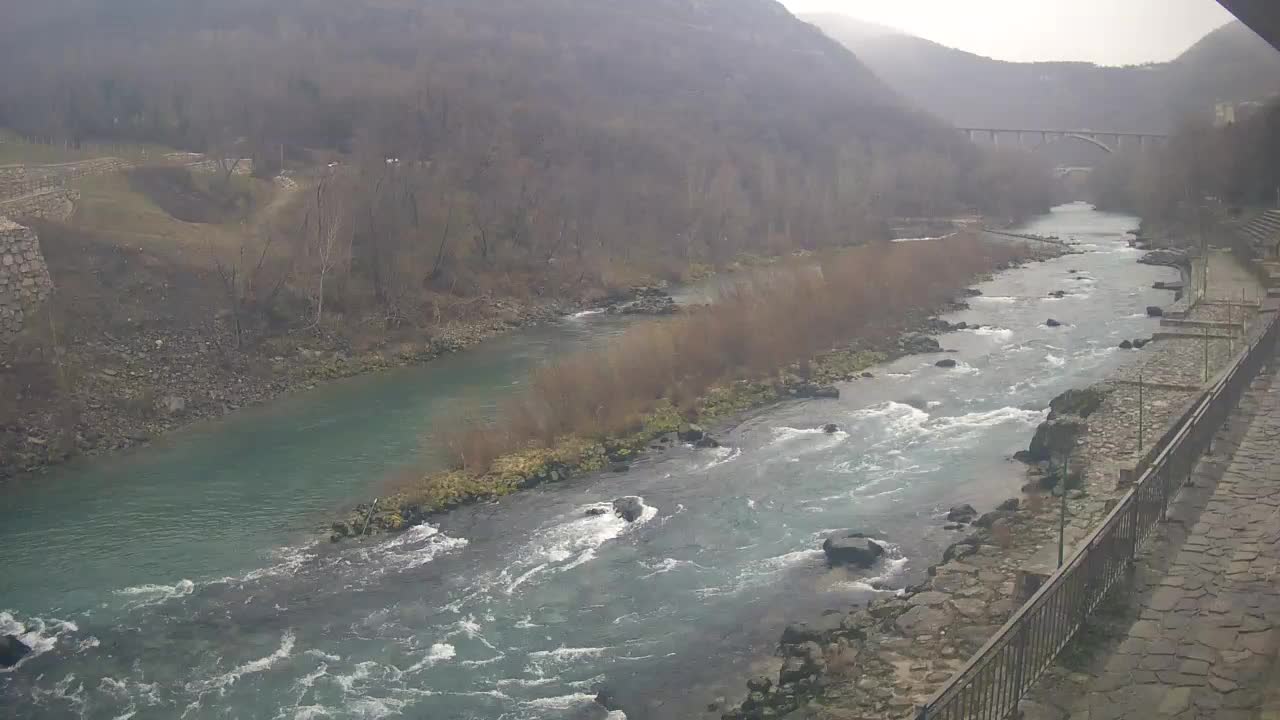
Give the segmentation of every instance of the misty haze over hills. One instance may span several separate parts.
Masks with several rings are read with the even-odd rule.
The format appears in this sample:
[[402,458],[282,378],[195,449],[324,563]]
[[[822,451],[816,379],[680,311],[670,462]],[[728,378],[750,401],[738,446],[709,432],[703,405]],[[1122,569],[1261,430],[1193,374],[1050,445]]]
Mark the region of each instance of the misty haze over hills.
[[1165,132],[1189,115],[1210,119],[1216,102],[1262,101],[1280,91],[1280,54],[1241,23],[1231,23],[1212,32],[1172,62],[1125,67],[1107,67],[1075,62],[1014,63],[987,58],[881,26],[834,14],[815,14],[802,17],[845,45],[896,91],[948,122],[962,126],[1073,128],[1128,132]]

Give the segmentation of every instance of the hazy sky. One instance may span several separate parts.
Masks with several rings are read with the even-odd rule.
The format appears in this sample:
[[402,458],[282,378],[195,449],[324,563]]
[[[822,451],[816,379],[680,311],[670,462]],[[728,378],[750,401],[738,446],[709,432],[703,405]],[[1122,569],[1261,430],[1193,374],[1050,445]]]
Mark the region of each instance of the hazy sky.
[[794,12],[836,12],[897,28],[945,45],[996,58],[1019,61],[1044,60],[1084,60],[1101,64],[1118,65],[1170,60],[1208,32],[1234,18],[1214,0],[780,0]]

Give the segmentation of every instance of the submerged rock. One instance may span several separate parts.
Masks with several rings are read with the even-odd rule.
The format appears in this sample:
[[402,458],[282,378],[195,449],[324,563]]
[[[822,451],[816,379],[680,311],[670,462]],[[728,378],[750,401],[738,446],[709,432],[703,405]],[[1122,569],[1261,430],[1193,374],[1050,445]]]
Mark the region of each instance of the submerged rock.
[[7,668],[13,667],[25,657],[32,652],[32,649],[24,643],[15,635],[4,635],[0,637],[0,667]]
[[834,423],[829,423],[823,426],[823,431],[827,434],[833,434],[838,433],[840,429],[838,425]]
[[721,443],[712,436],[704,434],[705,435],[694,444],[695,447],[701,449],[712,449],[721,447]]
[[790,390],[791,394],[799,398],[830,399],[839,399],[840,395],[839,389],[833,386],[822,386],[811,383],[803,383],[794,387]]
[[853,531],[843,531],[832,534],[824,541],[823,550],[831,566],[852,565],[863,568],[870,568],[885,552],[884,548],[868,538],[864,534]]
[[593,701],[610,712],[622,710],[612,689],[605,685],[601,685],[596,688],[597,692]]
[[956,368],[958,365],[957,361],[953,359],[944,359],[936,362],[935,366],[939,368],[946,368],[944,369]]
[[614,512],[620,517],[628,522],[634,522],[640,518],[644,510],[644,505],[640,498],[632,496],[617,499],[613,501]]
[[593,507],[587,509],[584,514],[589,517],[601,516],[611,512],[607,509],[602,507]]
[[1166,249],[1150,251],[1137,261],[1142,264],[1152,265],[1181,266],[1189,263],[1189,259],[1187,255],[1181,251]]
[[1055,328],[1063,326],[1061,322],[1052,318],[1046,319],[1045,325],[1048,327]]
[[1129,340],[1126,339],[1119,344],[1119,348],[1125,350],[1129,350],[1134,348],[1134,344]]

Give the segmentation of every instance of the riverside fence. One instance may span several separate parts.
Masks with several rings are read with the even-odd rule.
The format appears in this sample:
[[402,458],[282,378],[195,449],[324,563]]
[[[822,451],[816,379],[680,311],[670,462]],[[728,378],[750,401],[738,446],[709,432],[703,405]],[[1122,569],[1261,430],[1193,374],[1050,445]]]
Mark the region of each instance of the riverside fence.
[[1169,503],[1190,476],[1197,461],[1261,369],[1275,356],[1280,325],[1273,314],[1262,332],[1238,354],[1209,389],[1130,490],[1072,557],[1049,577],[1039,589],[931,700],[917,710],[916,720],[1000,720],[1011,715],[1024,695],[1050,666],[1108,594],[1127,573],[1141,545],[1165,517]]

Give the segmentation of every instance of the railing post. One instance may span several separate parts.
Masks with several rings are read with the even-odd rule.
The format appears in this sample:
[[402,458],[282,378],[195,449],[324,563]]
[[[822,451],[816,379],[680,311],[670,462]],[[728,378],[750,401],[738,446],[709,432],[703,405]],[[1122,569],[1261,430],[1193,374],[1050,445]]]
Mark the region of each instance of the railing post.
[[1131,505],[1130,516],[1130,547],[1129,558],[1131,564],[1136,563],[1136,557],[1138,550],[1139,544],[1138,540],[1140,535],[1139,528],[1141,497],[1140,489],[1134,491],[1132,497],[1133,501]]

